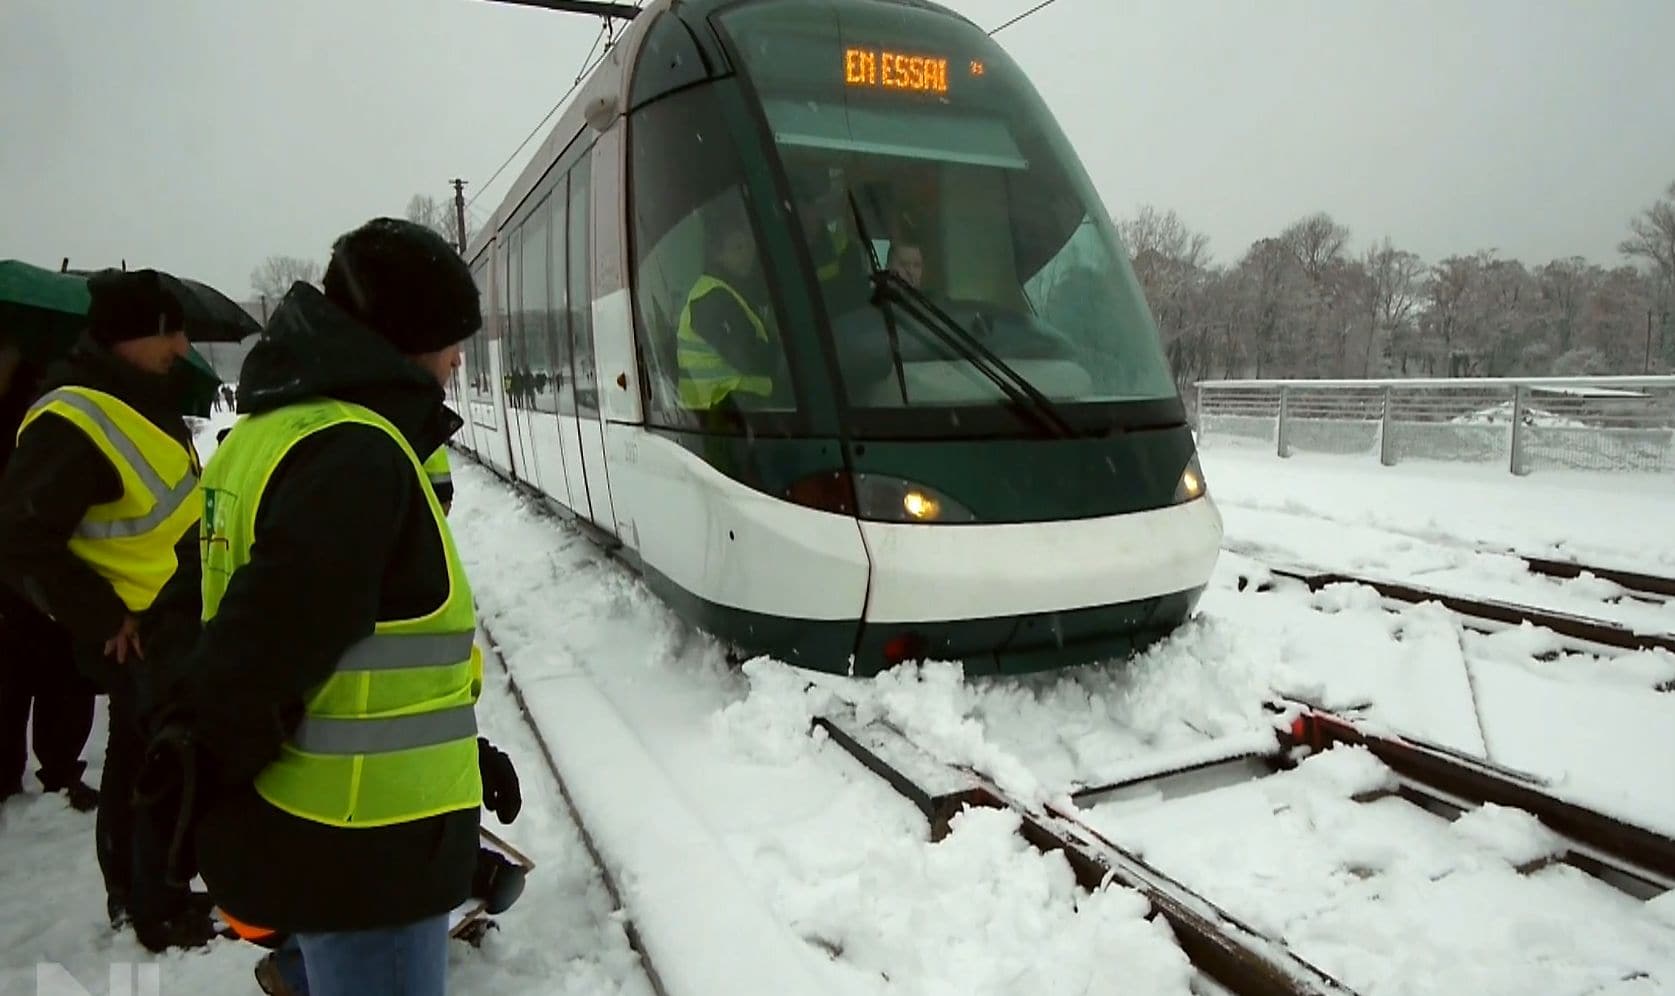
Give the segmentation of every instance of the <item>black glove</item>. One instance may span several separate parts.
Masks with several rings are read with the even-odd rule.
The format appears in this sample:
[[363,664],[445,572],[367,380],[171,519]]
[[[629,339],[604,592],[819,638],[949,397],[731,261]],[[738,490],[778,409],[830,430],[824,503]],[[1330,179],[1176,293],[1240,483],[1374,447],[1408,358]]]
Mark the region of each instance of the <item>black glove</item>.
[[486,847],[479,847],[471,888],[471,897],[484,900],[486,913],[499,914],[512,906],[523,891],[527,873],[525,869],[514,864],[503,855]]
[[479,768],[483,791],[483,804],[495,814],[502,824],[511,824],[520,811],[522,802],[518,777],[510,758],[503,752],[491,745],[485,738],[479,737]]

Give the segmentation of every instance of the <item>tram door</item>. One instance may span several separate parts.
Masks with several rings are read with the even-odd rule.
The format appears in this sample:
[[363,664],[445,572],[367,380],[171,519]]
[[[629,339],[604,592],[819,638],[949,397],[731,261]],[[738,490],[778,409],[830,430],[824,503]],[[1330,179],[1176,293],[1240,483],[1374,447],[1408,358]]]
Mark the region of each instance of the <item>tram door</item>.
[[605,453],[592,314],[593,293],[592,280],[593,256],[591,234],[591,153],[584,153],[569,174],[569,258],[567,323],[570,336],[576,402],[568,417],[579,444],[579,454],[585,485],[586,502],[572,507],[610,535],[616,533],[616,524],[605,462]]

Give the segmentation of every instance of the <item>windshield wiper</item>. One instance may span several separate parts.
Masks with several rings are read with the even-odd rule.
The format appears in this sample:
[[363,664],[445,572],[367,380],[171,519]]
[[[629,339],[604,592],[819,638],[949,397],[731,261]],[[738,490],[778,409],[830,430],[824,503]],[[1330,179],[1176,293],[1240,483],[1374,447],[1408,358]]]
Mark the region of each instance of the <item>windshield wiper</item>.
[[881,266],[852,188],[847,193],[859,236],[866,249],[874,291],[872,303],[884,311],[895,357],[896,371],[905,402],[906,383],[895,338],[895,324],[882,299],[887,297],[903,307],[917,320],[915,324],[934,333],[939,340],[959,354],[988,379],[1021,411],[1049,432],[1066,439],[1076,435],[1059,408],[1027,379],[977,339],[959,322],[940,308],[928,295],[895,272]]

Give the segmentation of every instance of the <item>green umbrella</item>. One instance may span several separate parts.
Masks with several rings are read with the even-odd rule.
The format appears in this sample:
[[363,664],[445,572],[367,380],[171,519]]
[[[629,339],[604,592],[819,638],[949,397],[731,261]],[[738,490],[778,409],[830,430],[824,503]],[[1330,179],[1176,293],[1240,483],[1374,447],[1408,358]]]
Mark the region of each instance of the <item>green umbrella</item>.
[[214,397],[223,383],[210,364],[195,348],[191,348],[183,361],[176,369],[180,376],[180,395],[183,415],[210,418]]
[[[25,356],[44,365],[67,354],[84,327],[90,302],[85,273],[61,273],[11,259],[0,261],[0,342],[9,339],[18,342]],[[183,414],[207,418],[212,410],[211,402],[221,382],[209,362],[192,347],[178,370]]]
[[62,354],[84,326],[90,299],[84,277],[49,270],[16,259],[0,260],[0,338],[17,342],[26,356],[37,361],[45,361]]

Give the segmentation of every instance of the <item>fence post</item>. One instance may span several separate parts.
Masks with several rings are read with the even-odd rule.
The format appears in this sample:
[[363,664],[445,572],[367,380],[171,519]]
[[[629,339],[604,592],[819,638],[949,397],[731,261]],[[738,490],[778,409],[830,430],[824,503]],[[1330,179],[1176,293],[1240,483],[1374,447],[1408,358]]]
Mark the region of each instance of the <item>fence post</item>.
[[1393,466],[1396,462],[1391,436],[1392,422],[1392,386],[1386,385],[1383,390],[1383,404],[1380,443],[1380,461],[1382,466]]
[[1282,458],[1290,456],[1288,432],[1289,387],[1281,385],[1280,389],[1277,434],[1277,455]]
[[1526,388],[1522,385],[1517,385],[1515,391],[1511,438],[1510,471],[1513,475],[1523,476],[1528,473],[1522,458],[1522,448],[1524,432],[1524,421],[1526,394]]

